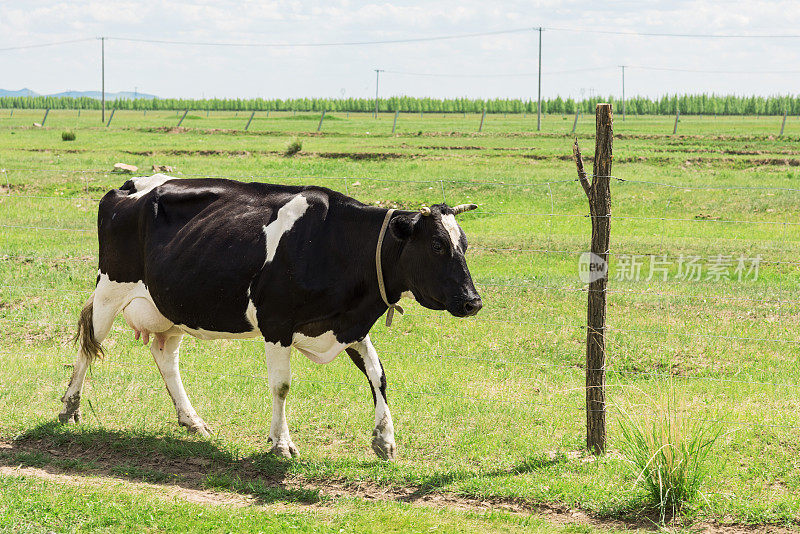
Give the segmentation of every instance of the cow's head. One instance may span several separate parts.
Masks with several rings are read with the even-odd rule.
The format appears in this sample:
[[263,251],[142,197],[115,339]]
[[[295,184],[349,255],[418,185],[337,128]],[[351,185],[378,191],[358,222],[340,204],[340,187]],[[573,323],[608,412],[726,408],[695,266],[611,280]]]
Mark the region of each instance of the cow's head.
[[392,219],[390,227],[393,236],[405,242],[398,263],[406,278],[405,282],[417,301],[426,308],[438,310],[445,309],[455,316],[462,317],[474,315],[482,308],[482,301],[475,288],[466,263],[465,254],[467,247],[466,235],[457,223],[455,217],[459,213],[478,207],[471,204],[452,208],[443,203],[422,209],[420,213],[404,214]]

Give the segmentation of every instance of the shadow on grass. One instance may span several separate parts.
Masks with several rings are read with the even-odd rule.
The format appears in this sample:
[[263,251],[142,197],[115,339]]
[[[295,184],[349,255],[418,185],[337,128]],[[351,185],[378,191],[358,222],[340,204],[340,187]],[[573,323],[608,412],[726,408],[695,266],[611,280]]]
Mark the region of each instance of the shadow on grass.
[[475,471],[463,470],[448,472],[438,472],[424,478],[417,489],[404,500],[410,501],[415,500],[427,494],[438,492],[452,483],[474,478],[514,476],[547,469],[567,461],[565,454],[552,457],[540,455],[528,458],[519,464],[510,468],[487,471]]
[[[129,430],[124,431],[82,426],[65,426],[52,421],[33,427],[16,438],[10,448],[0,449],[0,464],[37,467],[53,473],[80,475],[106,475],[124,479],[202,490],[225,490],[252,497],[256,504],[279,502],[310,504],[319,502],[332,493],[372,499],[392,499],[410,503],[429,500],[432,494],[449,495],[449,499],[460,504],[475,502],[515,503],[520,510],[561,509],[558,505],[541,504],[510,497],[489,497],[483,494],[452,494],[447,489],[451,484],[477,478],[508,477],[558,468],[569,461],[564,454],[552,456],[543,454],[530,457],[510,468],[487,470],[462,470],[433,472],[422,477],[404,472],[401,467],[377,460],[369,461],[358,460],[316,461],[297,459],[289,460],[266,453],[242,455],[218,442],[184,436]],[[376,474],[384,482],[369,482],[360,476],[357,483],[340,474],[353,468]]]
[[122,431],[82,427],[69,427],[51,421],[30,429],[16,438],[9,449],[0,450],[0,464],[22,465],[41,468],[51,472],[74,474],[99,474],[152,483],[176,485],[191,489],[222,489],[253,496],[257,503],[285,502],[316,503],[322,499],[319,490],[303,488],[287,479],[294,462],[268,453],[241,456],[219,446],[212,441],[133,431]]

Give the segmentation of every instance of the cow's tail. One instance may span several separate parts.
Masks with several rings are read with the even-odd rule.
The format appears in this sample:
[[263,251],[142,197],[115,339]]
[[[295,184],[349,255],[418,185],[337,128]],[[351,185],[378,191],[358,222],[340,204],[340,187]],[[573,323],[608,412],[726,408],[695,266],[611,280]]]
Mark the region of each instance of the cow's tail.
[[92,293],[82,310],[79,318],[77,332],[73,338],[73,342],[79,342],[81,349],[90,362],[97,358],[104,358],[104,351],[100,342],[97,341],[94,335],[93,318],[93,309],[94,293]]

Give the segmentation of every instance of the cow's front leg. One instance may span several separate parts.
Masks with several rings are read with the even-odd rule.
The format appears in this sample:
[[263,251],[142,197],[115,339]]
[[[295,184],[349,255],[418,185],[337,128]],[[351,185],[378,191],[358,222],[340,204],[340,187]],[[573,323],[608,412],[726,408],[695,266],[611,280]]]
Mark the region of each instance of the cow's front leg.
[[285,404],[291,383],[290,357],[291,347],[285,347],[279,344],[266,342],[266,353],[269,387],[272,394],[272,415],[269,440],[274,444],[270,452],[288,458],[299,454],[290,436],[285,413]]
[[198,415],[189,400],[181,380],[178,364],[179,358],[179,350],[182,334],[169,331],[157,335],[150,348],[152,354],[175,406],[179,425],[184,426],[191,432],[206,436],[210,435],[211,429]]
[[395,458],[396,452],[393,423],[386,397],[386,379],[383,367],[374,348],[368,336],[361,341],[354,344],[346,350],[351,359],[356,365],[368,378],[371,388],[375,409],[375,426],[372,437],[372,448],[379,458],[391,460]]

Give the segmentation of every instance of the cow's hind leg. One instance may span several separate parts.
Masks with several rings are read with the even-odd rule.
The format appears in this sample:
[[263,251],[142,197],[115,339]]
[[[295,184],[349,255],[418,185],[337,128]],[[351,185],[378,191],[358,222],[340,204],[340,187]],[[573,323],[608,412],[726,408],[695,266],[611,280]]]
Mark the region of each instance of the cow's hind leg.
[[211,432],[210,428],[198,415],[190,402],[183,386],[179,370],[179,348],[183,335],[174,327],[172,330],[159,334],[149,347],[175,406],[179,425],[184,426],[192,433],[198,433],[204,436],[209,436]]
[[393,423],[386,397],[386,378],[381,362],[368,336],[361,341],[354,344],[346,350],[351,359],[369,380],[375,408],[375,426],[372,437],[372,448],[379,458],[391,460],[395,458],[396,452]]
[[107,290],[101,282],[83,307],[79,320],[76,338],[79,344],[79,351],[73,368],[73,372],[67,390],[60,400],[65,404],[59,415],[59,421],[63,423],[79,422],[81,418],[80,406],[81,394],[86,374],[92,361],[103,354],[101,343],[107,336],[111,328],[115,316],[118,312],[120,303]]
[[290,436],[285,413],[285,403],[291,384],[290,356],[292,347],[285,347],[279,344],[266,342],[266,355],[268,370],[269,387],[272,394],[272,415],[269,440],[274,444],[270,452],[288,458],[299,453]]

